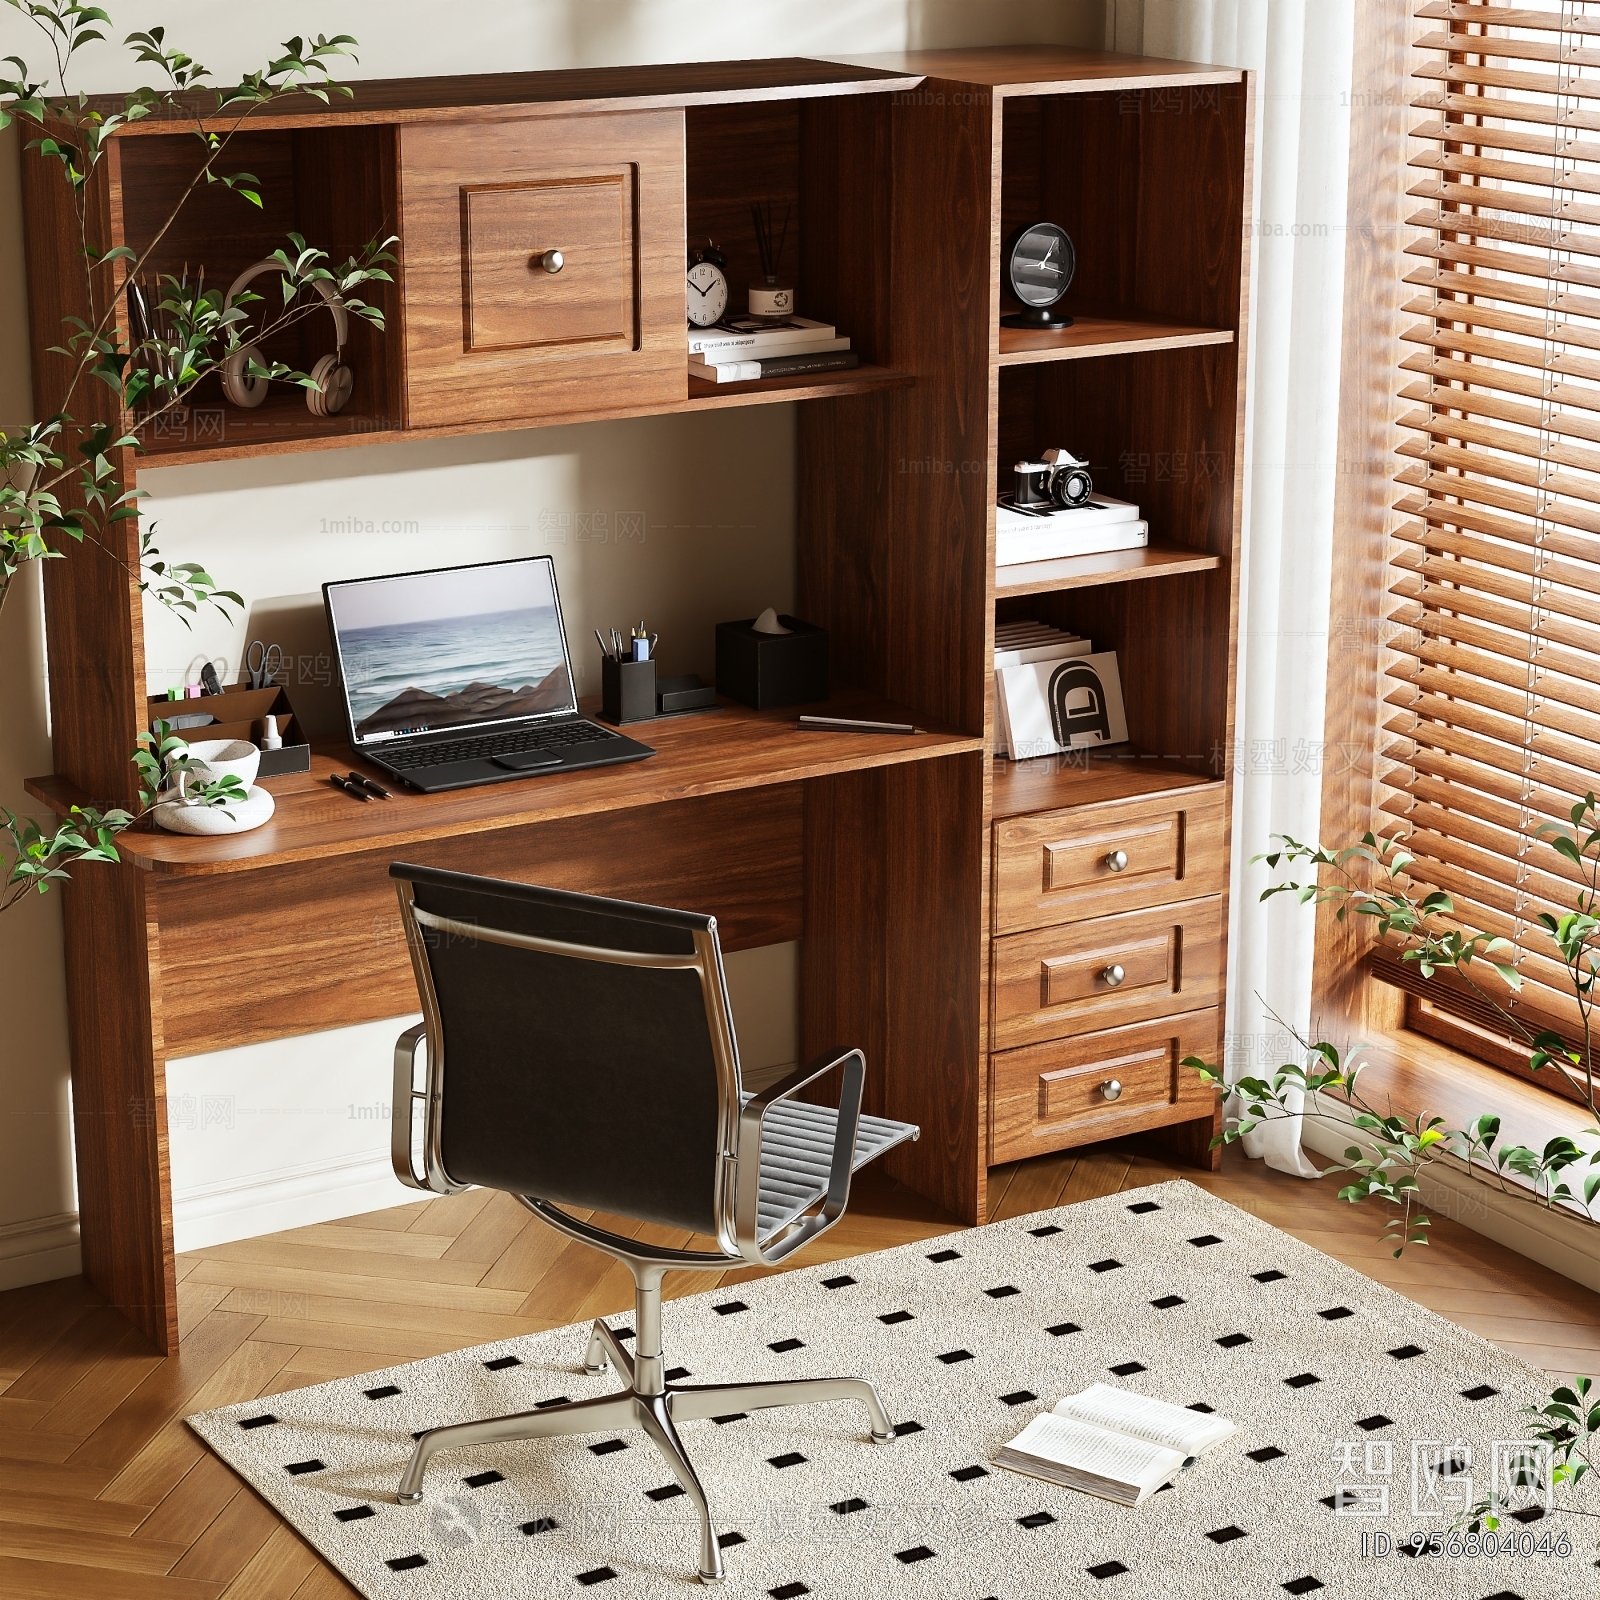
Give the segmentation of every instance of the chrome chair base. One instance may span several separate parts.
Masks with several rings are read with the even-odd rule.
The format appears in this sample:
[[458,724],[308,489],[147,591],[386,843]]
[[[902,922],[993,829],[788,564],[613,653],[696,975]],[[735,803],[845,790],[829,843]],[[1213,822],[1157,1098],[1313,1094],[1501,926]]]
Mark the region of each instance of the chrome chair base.
[[438,1450],[583,1433],[637,1429],[646,1433],[695,1505],[700,1523],[699,1580],[710,1585],[723,1581],[720,1550],[705,1493],[676,1429],[675,1423],[767,1408],[855,1399],[868,1406],[873,1442],[884,1443],[894,1436],[887,1414],[872,1383],[860,1378],[803,1379],[703,1385],[666,1384],[660,1377],[661,1356],[646,1356],[637,1362],[605,1322],[594,1322],[583,1370],[597,1376],[608,1362],[630,1386],[619,1393],[488,1420],[447,1425],[420,1434],[396,1496],[401,1505],[420,1503],[427,1462]]

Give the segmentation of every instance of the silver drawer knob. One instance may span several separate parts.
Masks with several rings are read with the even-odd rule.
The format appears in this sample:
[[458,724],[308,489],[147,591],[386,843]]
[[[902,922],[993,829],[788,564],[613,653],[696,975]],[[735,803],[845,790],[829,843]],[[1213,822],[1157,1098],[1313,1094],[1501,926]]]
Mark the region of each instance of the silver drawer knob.
[[536,256],[530,264],[540,266],[548,273],[552,274],[559,273],[565,265],[563,252],[557,249],[550,249]]
[[1122,984],[1126,976],[1124,967],[1119,964],[1112,964],[1103,970],[1101,976],[1108,986],[1116,987]]
[[1113,1079],[1101,1084],[1101,1093],[1106,1101],[1116,1101],[1124,1090],[1119,1080]]
[[1124,850],[1118,849],[1108,854],[1105,858],[1105,865],[1111,872],[1120,873],[1127,867],[1129,858]]

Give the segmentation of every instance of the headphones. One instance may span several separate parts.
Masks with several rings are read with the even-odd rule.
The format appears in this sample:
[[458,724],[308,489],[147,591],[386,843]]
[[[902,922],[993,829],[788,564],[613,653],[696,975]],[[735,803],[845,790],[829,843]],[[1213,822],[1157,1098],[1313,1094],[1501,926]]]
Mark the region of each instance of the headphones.
[[[305,390],[307,407],[314,416],[331,416],[343,408],[353,392],[354,376],[341,355],[349,334],[348,313],[336,292],[325,279],[313,279],[313,284],[333,313],[337,343],[335,352],[319,357],[309,373],[314,385]],[[251,360],[264,364],[259,348],[254,343],[243,346],[227,358],[222,368],[221,381],[225,397],[240,407],[253,408],[264,402],[270,385],[267,379],[249,374],[248,365]],[[224,311],[231,309],[235,297],[258,276],[269,271],[282,273],[282,264],[265,259],[246,269],[234,282],[225,296]]]

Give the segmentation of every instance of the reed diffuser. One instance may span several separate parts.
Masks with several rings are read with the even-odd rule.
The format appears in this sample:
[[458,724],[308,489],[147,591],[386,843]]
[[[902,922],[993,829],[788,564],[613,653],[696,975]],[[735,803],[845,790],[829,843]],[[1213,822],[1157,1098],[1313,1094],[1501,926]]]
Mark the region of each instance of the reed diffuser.
[[780,273],[791,208],[787,202],[775,235],[771,202],[752,204],[751,210],[763,278],[761,282],[750,284],[748,292],[748,312],[753,319],[775,324],[783,323],[796,314],[797,308],[794,283]]

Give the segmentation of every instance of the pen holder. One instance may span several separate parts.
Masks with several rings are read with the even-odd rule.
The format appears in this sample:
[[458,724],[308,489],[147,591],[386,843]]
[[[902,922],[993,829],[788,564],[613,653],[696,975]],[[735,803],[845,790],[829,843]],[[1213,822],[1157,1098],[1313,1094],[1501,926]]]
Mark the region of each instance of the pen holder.
[[656,665],[653,660],[635,661],[619,661],[608,655],[602,657],[602,701],[601,720],[617,725],[652,719],[656,714]]

